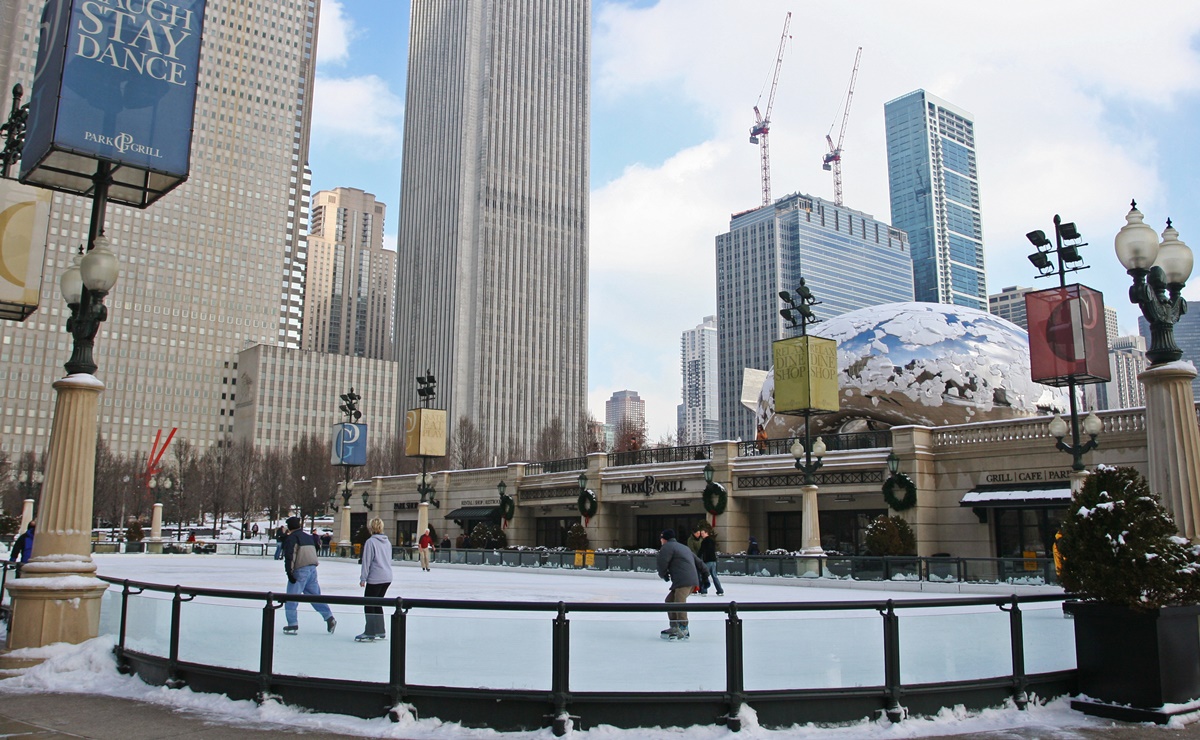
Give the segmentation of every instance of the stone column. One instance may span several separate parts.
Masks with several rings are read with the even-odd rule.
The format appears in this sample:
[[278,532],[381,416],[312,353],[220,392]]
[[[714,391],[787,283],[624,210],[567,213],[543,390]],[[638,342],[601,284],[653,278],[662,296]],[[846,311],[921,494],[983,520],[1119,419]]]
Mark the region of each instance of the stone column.
[[14,649],[40,647],[58,642],[80,643],[98,635],[101,598],[108,585],[94,577],[96,568],[90,556],[97,426],[98,398],[105,386],[91,374],[74,374],[53,383],[57,399],[32,560],[22,568],[22,578],[7,581],[13,609],[7,648]]
[[1194,394],[1191,384],[1197,373],[1191,363],[1181,361],[1152,366],[1138,376],[1146,390],[1146,423],[1149,483],[1152,492],[1159,495],[1174,518],[1180,535],[1195,540],[1200,534],[1200,429],[1197,425]]
[[351,512],[349,503],[344,500],[339,512],[340,516],[339,524],[338,547],[339,551],[349,551],[352,555],[351,544]]
[[23,502],[22,512],[19,526],[17,532],[22,533],[27,529],[29,524],[34,518],[34,499],[25,499]]
[[162,538],[163,504],[157,501],[153,506],[152,511],[151,536],[147,543],[147,551],[151,553],[157,553],[161,554],[163,549]]
[[818,486],[811,484],[801,486],[803,507],[802,524],[802,538],[803,546],[802,553],[806,555],[823,555],[819,525]]

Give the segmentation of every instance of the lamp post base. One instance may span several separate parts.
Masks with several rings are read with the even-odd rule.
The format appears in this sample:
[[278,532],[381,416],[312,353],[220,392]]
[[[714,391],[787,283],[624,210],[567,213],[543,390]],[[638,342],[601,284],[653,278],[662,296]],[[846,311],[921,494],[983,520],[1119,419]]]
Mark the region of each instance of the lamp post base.
[[1146,424],[1149,482],[1151,491],[1159,495],[1174,519],[1179,533],[1194,541],[1200,533],[1200,430],[1197,426],[1194,395],[1191,384],[1197,373],[1190,363],[1174,362],[1168,364],[1152,366],[1138,376],[1145,388],[1146,402]]
[[819,556],[824,554],[821,542],[817,493],[819,488],[813,484],[808,484],[801,487],[803,504],[802,529],[803,555]]
[[[35,557],[22,568],[21,578],[10,580],[5,584],[12,600],[12,615],[7,646],[11,650],[41,647],[61,642],[77,644],[96,637],[99,630],[101,598],[109,585],[93,577],[97,566],[89,559],[65,560],[59,555],[49,559]],[[20,666],[7,666],[5,656],[0,656],[0,668],[28,667],[30,661],[39,662],[46,657],[28,653],[19,657]]]

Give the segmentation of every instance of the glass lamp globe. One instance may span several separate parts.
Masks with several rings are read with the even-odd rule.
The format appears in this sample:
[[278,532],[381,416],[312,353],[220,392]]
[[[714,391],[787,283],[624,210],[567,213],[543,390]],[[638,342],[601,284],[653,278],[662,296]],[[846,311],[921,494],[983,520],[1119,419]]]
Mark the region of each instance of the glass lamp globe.
[[1049,422],[1049,431],[1052,436],[1058,439],[1061,439],[1065,437],[1068,431],[1068,426],[1066,421],[1059,415],[1057,415]]
[[115,284],[119,275],[119,263],[115,254],[108,247],[109,241],[105,236],[100,236],[95,239],[93,247],[83,258],[80,263],[80,267],[83,283],[91,291],[105,293],[111,289]]
[[1159,249],[1159,238],[1153,228],[1144,223],[1144,216],[1134,205],[1126,217],[1127,223],[1120,230],[1114,239],[1114,246],[1118,259],[1127,271],[1140,270],[1147,270],[1154,265]]
[[798,439],[790,446],[790,454],[797,460],[798,460],[804,457],[805,451],[804,447]]
[[827,447],[822,437],[818,437],[814,442],[812,451],[814,456],[818,458],[818,459],[824,456],[827,450]]
[[1163,232],[1158,254],[1154,264],[1163,269],[1167,285],[1184,285],[1192,272],[1193,266],[1193,254],[1191,249],[1179,239],[1177,230],[1168,221],[1168,226]]
[[81,256],[77,253],[72,260],[72,264],[60,275],[60,290],[65,301],[69,305],[74,305],[80,303],[82,294],[83,282],[80,267]]
[[1093,411],[1084,419],[1083,426],[1085,433],[1092,437],[1098,437],[1103,430],[1103,424],[1100,418]]

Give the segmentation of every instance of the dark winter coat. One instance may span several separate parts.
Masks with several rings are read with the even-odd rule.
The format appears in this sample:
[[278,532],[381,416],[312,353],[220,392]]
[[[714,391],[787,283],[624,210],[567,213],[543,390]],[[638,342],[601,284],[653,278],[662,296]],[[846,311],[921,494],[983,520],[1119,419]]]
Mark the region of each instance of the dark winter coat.
[[700,545],[698,555],[701,560],[705,563],[714,562],[717,560],[717,551],[715,539],[711,535],[702,539]]
[[317,550],[315,541],[312,535],[299,529],[288,534],[283,543],[283,559],[285,563],[285,570],[290,584],[295,582],[294,571],[302,567],[318,565]]
[[14,562],[18,560],[22,563],[28,562],[32,555],[35,532],[35,525],[30,525],[25,532],[20,535],[14,542],[10,555],[10,562]]
[[665,580],[670,580],[672,588],[695,587],[700,585],[700,575],[708,577],[708,569],[695,553],[686,546],[681,544],[675,539],[664,541],[657,556],[657,567],[658,575]]

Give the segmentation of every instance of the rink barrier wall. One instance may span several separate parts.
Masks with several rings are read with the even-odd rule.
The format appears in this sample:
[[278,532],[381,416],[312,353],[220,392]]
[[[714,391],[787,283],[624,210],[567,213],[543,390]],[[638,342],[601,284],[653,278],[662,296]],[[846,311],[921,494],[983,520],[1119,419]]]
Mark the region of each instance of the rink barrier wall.
[[[315,711],[371,718],[390,716],[395,722],[401,712],[500,731],[531,731],[550,727],[556,736],[605,724],[621,728],[724,725],[735,732],[741,728],[740,708],[751,704],[762,727],[785,728],[795,724],[853,722],[885,716],[893,722],[959,705],[976,710],[1011,703],[1023,710],[1029,702],[1076,693],[1076,669],[1030,674],[1025,671],[1025,645],[1021,604],[1064,601],[1068,596],[1051,595],[862,601],[673,604],[657,603],[510,602],[294,595],[153,584],[112,578],[102,579],[120,587],[120,620],[115,651],[118,669],[155,685],[221,694],[236,700],[277,701]],[[660,613],[669,611],[724,613],[725,685],[723,691],[571,691],[571,613]],[[421,665],[422,656],[409,654],[406,621],[411,610],[543,612],[552,620],[550,690],[454,687],[412,682],[406,673],[406,664]],[[746,690],[743,658],[743,614],[754,612],[794,614],[873,610],[879,614],[883,640],[883,684],[813,689]],[[390,612],[388,682],[371,682],[276,673],[273,666],[277,611],[288,601],[357,607],[379,606]],[[1008,614],[1011,672],[982,679],[906,684],[901,681],[900,612],[904,610],[991,606]],[[199,597],[262,603],[258,667],[255,671],[183,661],[179,657],[180,624],[186,604]],[[169,646],[164,656],[127,648],[129,598],[147,591],[172,595]],[[640,665],[641,655],[631,655],[629,665]]]
[[[867,581],[918,581],[948,583],[998,583],[1014,585],[1059,585],[1053,558],[972,558],[941,556],[864,556],[759,554],[720,554],[718,558],[718,574],[725,575]],[[439,548],[430,555],[433,563],[624,572],[655,573],[657,553],[588,551],[584,553],[564,550]],[[269,557],[273,555],[275,543],[247,541],[207,541],[173,549],[163,548],[166,554],[208,554]],[[418,561],[417,548],[393,546],[393,561]],[[93,553],[110,551],[99,547],[110,543],[93,543]],[[322,557],[338,557],[332,550],[322,552]]]

